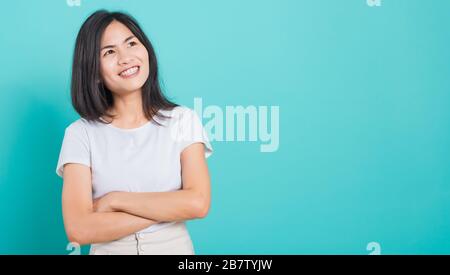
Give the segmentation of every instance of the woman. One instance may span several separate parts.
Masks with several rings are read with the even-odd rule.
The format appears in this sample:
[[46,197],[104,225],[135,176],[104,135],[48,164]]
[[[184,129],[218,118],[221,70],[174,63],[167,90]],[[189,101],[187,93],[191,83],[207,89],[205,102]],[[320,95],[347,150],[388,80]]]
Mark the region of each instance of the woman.
[[94,12],[83,24],[77,37],[73,60],[71,93],[73,106],[81,117],[66,128],[56,171],[64,180],[62,197],[64,225],[69,241],[81,244],[92,244],[90,254],[195,254],[192,242],[184,221],[207,216],[210,203],[210,180],[205,159],[213,152],[198,115],[191,109],[171,102],[162,93],[159,85],[157,62],[152,45],[135,20],[125,13],[101,11]]

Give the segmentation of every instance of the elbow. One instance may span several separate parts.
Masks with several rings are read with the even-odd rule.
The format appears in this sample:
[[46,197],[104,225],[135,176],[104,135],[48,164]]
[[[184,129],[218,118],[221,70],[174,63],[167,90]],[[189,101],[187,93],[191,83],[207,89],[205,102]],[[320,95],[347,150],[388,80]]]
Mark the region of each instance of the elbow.
[[199,219],[204,218],[208,215],[210,206],[210,200],[204,196],[200,195],[195,200],[193,210],[194,208],[194,218],[195,218]]
[[72,242],[82,245],[90,244],[90,241],[87,232],[81,228],[76,226],[70,225],[66,227],[66,234],[69,241]]

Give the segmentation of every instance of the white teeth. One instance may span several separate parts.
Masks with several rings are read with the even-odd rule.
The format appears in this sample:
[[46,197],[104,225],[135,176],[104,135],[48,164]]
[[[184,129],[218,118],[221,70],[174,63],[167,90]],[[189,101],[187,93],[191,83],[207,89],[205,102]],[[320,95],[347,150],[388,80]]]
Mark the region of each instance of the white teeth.
[[133,67],[119,74],[122,76],[128,76],[133,74],[137,72],[138,68],[137,66]]

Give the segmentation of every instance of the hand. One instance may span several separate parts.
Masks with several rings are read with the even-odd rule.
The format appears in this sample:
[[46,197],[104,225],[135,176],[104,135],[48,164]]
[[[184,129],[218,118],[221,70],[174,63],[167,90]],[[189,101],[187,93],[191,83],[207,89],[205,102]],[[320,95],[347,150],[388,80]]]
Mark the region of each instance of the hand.
[[115,211],[113,207],[112,206],[113,200],[114,202],[114,196],[119,192],[112,192],[105,194],[105,195],[94,200],[93,201],[93,208],[94,212],[113,212]]

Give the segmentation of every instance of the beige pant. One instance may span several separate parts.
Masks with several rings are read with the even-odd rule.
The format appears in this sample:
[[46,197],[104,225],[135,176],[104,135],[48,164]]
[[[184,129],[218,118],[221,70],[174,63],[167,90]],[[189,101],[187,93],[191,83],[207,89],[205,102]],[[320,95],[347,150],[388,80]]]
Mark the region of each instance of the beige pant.
[[121,239],[115,241],[102,243],[92,244],[89,253],[91,255],[113,255],[117,254],[126,255],[157,255],[155,254],[166,255],[174,254],[181,255],[193,255],[195,254],[193,245],[188,231],[184,222],[177,222],[177,223],[170,225],[155,232],[145,233],[137,233],[129,235]]

